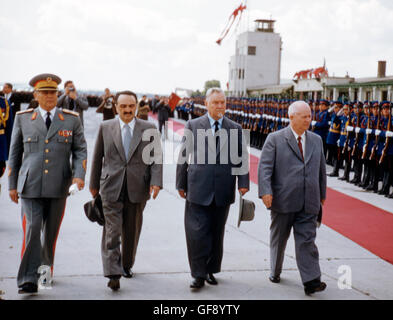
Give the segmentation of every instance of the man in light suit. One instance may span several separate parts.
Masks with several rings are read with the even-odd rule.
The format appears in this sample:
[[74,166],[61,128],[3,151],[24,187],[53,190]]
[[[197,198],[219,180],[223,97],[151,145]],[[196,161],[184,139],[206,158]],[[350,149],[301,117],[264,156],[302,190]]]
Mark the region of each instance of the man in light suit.
[[9,194],[12,201],[17,203],[20,196],[22,204],[22,223],[24,235],[22,249],[22,257],[17,279],[19,293],[32,293],[37,292],[38,270],[42,264],[53,268],[55,250],[57,238],[65,210],[66,200],[71,183],[77,185],[79,190],[83,189],[86,168],[87,148],[80,119],[76,112],[56,108],[57,98],[57,86],[62,80],[54,74],[42,74],[35,77],[30,81],[30,85],[34,88],[39,107],[18,112],[15,119],[12,135],[9,159]]
[[[133,266],[142,225],[142,215],[147,201],[152,193],[155,200],[162,186],[162,153],[159,134],[154,124],[144,120],[138,119],[135,115],[137,107],[137,95],[130,91],[118,92],[115,98],[116,110],[120,117],[103,122],[100,126],[93,155],[90,182],[90,190],[93,197],[97,196],[99,191],[102,199],[105,222],[102,238],[101,248],[104,276],[109,278],[108,287],[115,291],[120,288],[120,280],[121,275],[130,279],[133,275],[131,270]],[[154,141],[155,145],[153,158],[147,151]],[[123,249],[120,252],[120,237]],[[147,132],[149,134],[148,139],[145,138]]]
[[263,147],[259,164],[258,177],[259,196],[267,208],[271,210],[270,245],[271,273],[269,279],[275,283],[280,282],[280,275],[282,268],[286,244],[293,227],[294,233],[297,263],[306,295],[326,289],[326,284],[320,281],[321,273],[319,263],[319,254],[315,242],[318,215],[326,198],[326,170],[322,138],[308,130],[311,120],[311,110],[308,104],[302,101],[296,101],[289,108],[290,126],[269,135]]
[[[199,289],[203,287],[206,280],[209,284],[216,285],[217,281],[213,274],[221,271],[221,265],[223,254],[223,245],[225,226],[230,206],[235,200],[236,179],[240,193],[244,195],[249,189],[248,155],[246,146],[243,142],[243,135],[241,126],[225,117],[226,101],[224,93],[220,88],[213,88],[208,90],[206,97],[206,102],[208,113],[202,117],[191,120],[186,123],[176,174],[176,187],[181,197],[186,199],[185,212],[185,228],[189,263],[193,280],[189,286],[193,289]],[[239,157],[238,161],[234,161],[235,157]],[[208,142],[213,140],[213,144]],[[194,159],[190,161],[190,157]]]
[[65,91],[63,95],[59,97],[58,102],[58,107],[64,109],[68,109],[79,113],[79,116],[81,120],[82,126],[83,124],[83,111],[88,109],[89,106],[88,101],[86,98],[78,94],[74,85],[72,81],[69,80],[64,83],[64,87]]

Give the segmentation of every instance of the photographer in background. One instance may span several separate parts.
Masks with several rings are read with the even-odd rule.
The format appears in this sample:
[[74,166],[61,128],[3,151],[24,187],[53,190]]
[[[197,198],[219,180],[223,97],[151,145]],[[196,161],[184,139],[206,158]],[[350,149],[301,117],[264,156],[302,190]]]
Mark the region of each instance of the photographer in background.
[[79,116],[83,126],[83,111],[88,109],[89,105],[87,100],[85,97],[78,95],[78,94],[74,85],[72,81],[71,82],[70,80],[65,82],[64,87],[65,91],[63,95],[58,99],[58,102],[57,107],[64,109],[68,109],[79,113]]
[[96,111],[98,113],[103,113],[103,120],[109,120],[115,118],[116,113],[116,108],[114,102],[114,95],[110,92],[109,88],[105,88],[105,94],[100,98],[102,98],[102,102],[99,106]]

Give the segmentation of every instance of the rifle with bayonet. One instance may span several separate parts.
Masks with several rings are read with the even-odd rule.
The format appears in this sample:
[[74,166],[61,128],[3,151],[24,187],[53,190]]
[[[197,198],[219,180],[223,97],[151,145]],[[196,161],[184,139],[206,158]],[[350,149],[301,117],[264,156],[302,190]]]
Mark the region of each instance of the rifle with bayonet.
[[[379,135],[376,135],[373,147],[372,148],[370,155],[369,160],[374,160],[376,152],[376,150],[378,146],[379,139]],[[380,119],[381,117],[379,112],[378,111],[378,116],[377,125],[376,129],[379,130],[380,128]]]
[[[367,151],[370,139],[370,134],[366,133],[366,142],[363,147],[362,159],[365,159],[367,154]],[[368,116],[367,129],[370,129],[370,126],[371,112]]]
[[[385,145],[383,151],[382,149],[382,154],[380,159],[379,164],[382,164],[386,156],[387,151],[389,147],[390,139],[391,141],[390,137],[386,136],[385,141]],[[391,123],[392,119],[391,118],[392,109],[390,106],[389,111],[389,121],[387,127],[387,131],[391,131]]]
[[[357,132],[355,137],[355,141],[353,146],[353,150],[352,151],[351,156],[354,156],[359,143],[360,136],[360,132]],[[356,128],[359,128],[360,126],[360,121],[361,115],[360,110],[357,115],[357,119]]]

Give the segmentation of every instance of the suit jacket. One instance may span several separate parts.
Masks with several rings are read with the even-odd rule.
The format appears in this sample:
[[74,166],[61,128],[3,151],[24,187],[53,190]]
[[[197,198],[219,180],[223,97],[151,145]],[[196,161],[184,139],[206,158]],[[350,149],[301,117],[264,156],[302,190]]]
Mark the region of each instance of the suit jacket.
[[[139,203],[147,201],[150,197],[149,190],[152,185],[158,186],[162,188],[162,153],[159,133],[155,126],[150,122],[135,118],[135,125],[131,142],[131,149],[127,160],[125,157],[119,119],[115,118],[101,123],[96,141],[93,157],[90,180],[90,189],[95,189],[99,190],[103,201],[116,202],[119,198],[125,175],[127,179],[128,198],[133,203]],[[142,158],[143,151],[154,140],[158,144],[157,149],[158,159],[145,163]],[[147,141],[142,140],[143,132],[148,129],[153,129],[154,137]]]
[[[177,167],[176,176],[176,189],[186,191],[188,201],[197,204],[206,206],[211,204],[214,198],[217,206],[225,206],[229,205],[235,201],[236,177],[238,184],[238,188],[249,188],[248,157],[247,149],[242,143],[243,135],[241,126],[226,117],[223,117],[222,128],[228,135],[228,141],[221,139],[220,148],[220,154],[228,150],[226,157],[226,164],[223,163],[209,164],[209,155],[216,158],[216,150],[211,148],[207,142],[210,137],[206,136],[202,148],[198,150],[197,133],[197,129],[204,129],[207,134],[213,136],[207,113],[204,116],[188,121],[185,127],[185,135],[183,136],[182,147]],[[239,155],[243,156],[240,163],[234,163],[229,155],[237,149]],[[242,164],[246,164],[246,174],[234,175],[232,169],[238,169]],[[237,141],[229,135],[230,129],[237,130]],[[180,162],[180,157],[184,157],[188,159],[194,157],[195,161]],[[187,135],[187,128],[191,134],[194,143],[190,143],[191,139]],[[244,155],[241,150],[245,150]]]
[[269,134],[263,147],[259,163],[258,176],[259,197],[269,194],[273,195],[273,200],[271,209],[276,212],[285,213],[291,213],[300,211],[304,208],[305,212],[311,214],[318,214],[320,209],[321,200],[326,198],[326,170],[322,139],[316,134],[306,130],[306,149],[305,160],[303,161],[296,139],[289,125],[282,130]]
[[[87,148],[82,126],[78,114],[70,111],[57,109],[48,131],[39,110],[28,109],[17,113],[12,134],[11,145],[9,157],[9,190],[17,189],[18,193],[25,198],[61,198],[67,196],[69,187],[73,178],[85,178],[87,154]],[[72,163],[70,160],[72,155]]]
[[[83,111],[88,109],[89,106],[88,101],[85,97],[78,95],[77,99],[75,99],[75,109],[72,111],[78,112],[81,120],[82,126],[83,124]],[[59,97],[57,105],[60,108],[65,109],[69,109],[70,99],[67,95],[63,94],[63,95]]]
[[163,102],[159,102],[156,106],[156,109],[158,113],[158,120],[161,121],[166,121],[169,119],[170,109],[168,105]]

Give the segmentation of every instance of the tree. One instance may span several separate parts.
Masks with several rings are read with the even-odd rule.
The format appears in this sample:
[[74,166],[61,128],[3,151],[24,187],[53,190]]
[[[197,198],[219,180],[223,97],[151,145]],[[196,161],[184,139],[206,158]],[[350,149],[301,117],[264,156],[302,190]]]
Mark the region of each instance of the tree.
[[218,80],[209,80],[205,82],[204,90],[204,94],[206,94],[206,93],[209,88],[213,88],[216,87],[221,88],[220,81]]

